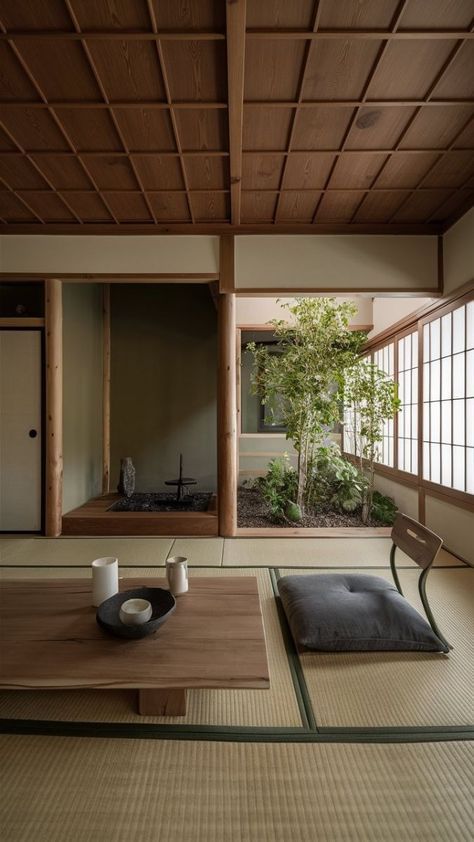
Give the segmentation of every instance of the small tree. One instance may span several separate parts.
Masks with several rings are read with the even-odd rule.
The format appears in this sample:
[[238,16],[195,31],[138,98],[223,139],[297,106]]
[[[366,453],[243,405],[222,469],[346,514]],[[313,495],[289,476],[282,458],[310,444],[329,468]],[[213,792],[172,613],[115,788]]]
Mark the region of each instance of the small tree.
[[346,406],[350,406],[355,416],[354,434],[355,452],[359,458],[361,471],[366,473],[368,482],[364,494],[362,513],[362,522],[367,523],[371,514],[375,479],[375,465],[380,454],[379,445],[382,442],[385,422],[393,418],[400,406],[397,384],[383,371],[365,358],[359,358],[356,363],[347,369],[345,377],[345,389],[344,398]]
[[277,320],[272,321],[277,339],[279,353],[270,353],[266,347],[250,343],[247,347],[253,354],[255,366],[252,382],[254,392],[260,396],[262,404],[280,397],[282,421],[287,430],[287,438],[292,441],[298,455],[298,477],[296,503],[303,512],[309,467],[313,464],[314,449],[321,445],[335,422],[339,421],[344,381],[344,371],[355,363],[359,351],[365,339],[365,334],[349,330],[350,320],[358,310],[350,301],[338,304],[335,299],[326,298],[302,299],[293,305],[283,304],[293,316],[293,323]]

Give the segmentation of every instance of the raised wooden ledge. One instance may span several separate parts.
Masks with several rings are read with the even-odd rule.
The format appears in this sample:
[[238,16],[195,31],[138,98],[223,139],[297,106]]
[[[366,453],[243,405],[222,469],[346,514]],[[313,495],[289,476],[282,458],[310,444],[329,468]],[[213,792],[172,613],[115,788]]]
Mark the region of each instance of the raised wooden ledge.
[[391,533],[391,527],[344,527],[330,528],[316,527],[312,528],[296,527],[268,527],[256,528],[240,527],[236,529],[236,537],[254,537],[258,538],[277,537],[322,538],[363,538],[390,537]]
[[204,512],[118,512],[110,511],[110,507],[123,497],[117,493],[111,493],[91,499],[81,506],[63,515],[62,522],[62,535],[73,536],[99,535],[138,536],[191,536],[212,537],[218,535],[218,521],[216,507],[216,495],[212,495],[208,510]]

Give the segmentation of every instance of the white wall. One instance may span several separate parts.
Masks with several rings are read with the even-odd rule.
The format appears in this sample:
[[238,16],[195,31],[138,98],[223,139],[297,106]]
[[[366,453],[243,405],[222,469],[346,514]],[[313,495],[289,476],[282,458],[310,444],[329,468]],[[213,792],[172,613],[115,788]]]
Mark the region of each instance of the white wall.
[[[251,297],[239,296],[236,300],[236,322],[238,326],[253,325],[263,326],[273,319],[283,319],[291,321],[291,315],[286,309],[282,309],[282,304],[294,304],[297,299],[284,297],[279,298],[269,297]],[[344,301],[352,301],[358,306],[358,311],[351,322],[352,326],[372,324],[372,300],[368,298],[357,297],[337,297],[338,304]]]
[[390,497],[394,500],[401,512],[418,521],[418,492],[416,488],[403,485],[377,473],[375,480],[375,486],[378,491],[383,494]]
[[236,289],[306,289],[339,291],[382,289],[412,292],[437,289],[437,236],[337,235],[306,235],[270,236],[257,235],[236,237]]
[[447,295],[452,292],[458,287],[474,279],[474,207],[447,231],[443,238],[444,254],[444,291]]
[[378,297],[374,297],[373,302],[373,329],[368,335],[369,340],[370,339],[412,313],[436,300],[435,298],[419,297],[394,297],[388,298]]
[[39,235],[5,235],[1,237],[0,262],[0,271],[4,273],[57,273],[60,278],[62,274],[75,273],[135,274],[146,273],[202,273],[206,272],[215,273],[219,271],[219,238],[211,236],[111,235],[71,235]]
[[426,495],[426,525],[439,535],[443,540],[447,548],[452,550],[474,566],[474,514],[465,509],[430,496]]

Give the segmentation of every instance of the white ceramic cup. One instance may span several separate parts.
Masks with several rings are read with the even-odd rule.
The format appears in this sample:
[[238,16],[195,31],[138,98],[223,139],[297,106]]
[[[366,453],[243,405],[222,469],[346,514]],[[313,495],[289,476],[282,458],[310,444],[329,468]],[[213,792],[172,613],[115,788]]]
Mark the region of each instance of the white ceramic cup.
[[97,559],[92,562],[92,603],[97,608],[102,602],[118,593],[119,588],[118,581],[118,559],[114,557],[106,557]]
[[188,591],[188,579],[187,558],[185,557],[178,556],[168,558],[166,562],[166,575],[170,592],[175,596],[183,594]]
[[126,625],[141,625],[149,621],[152,615],[152,604],[147,600],[139,598],[132,598],[123,603],[119,612],[120,621]]

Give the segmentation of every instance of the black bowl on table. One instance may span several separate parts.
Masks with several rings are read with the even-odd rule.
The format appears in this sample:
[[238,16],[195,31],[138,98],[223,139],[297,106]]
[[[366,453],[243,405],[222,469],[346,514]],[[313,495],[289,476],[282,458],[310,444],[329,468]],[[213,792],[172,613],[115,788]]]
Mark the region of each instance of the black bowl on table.
[[[140,587],[119,593],[101,603],[97,610],[96,618],[99,625],[106,631],[116,636],[132,639],[139,639],[154,633],[168,618],[175,611],[176,601],[173,595],[168,590],[161,588]],[[147,599],[152,605],[152,616],[148,622],[138,625],[126,625],[120,619],[120,609],[123,603],[130,599]]]

